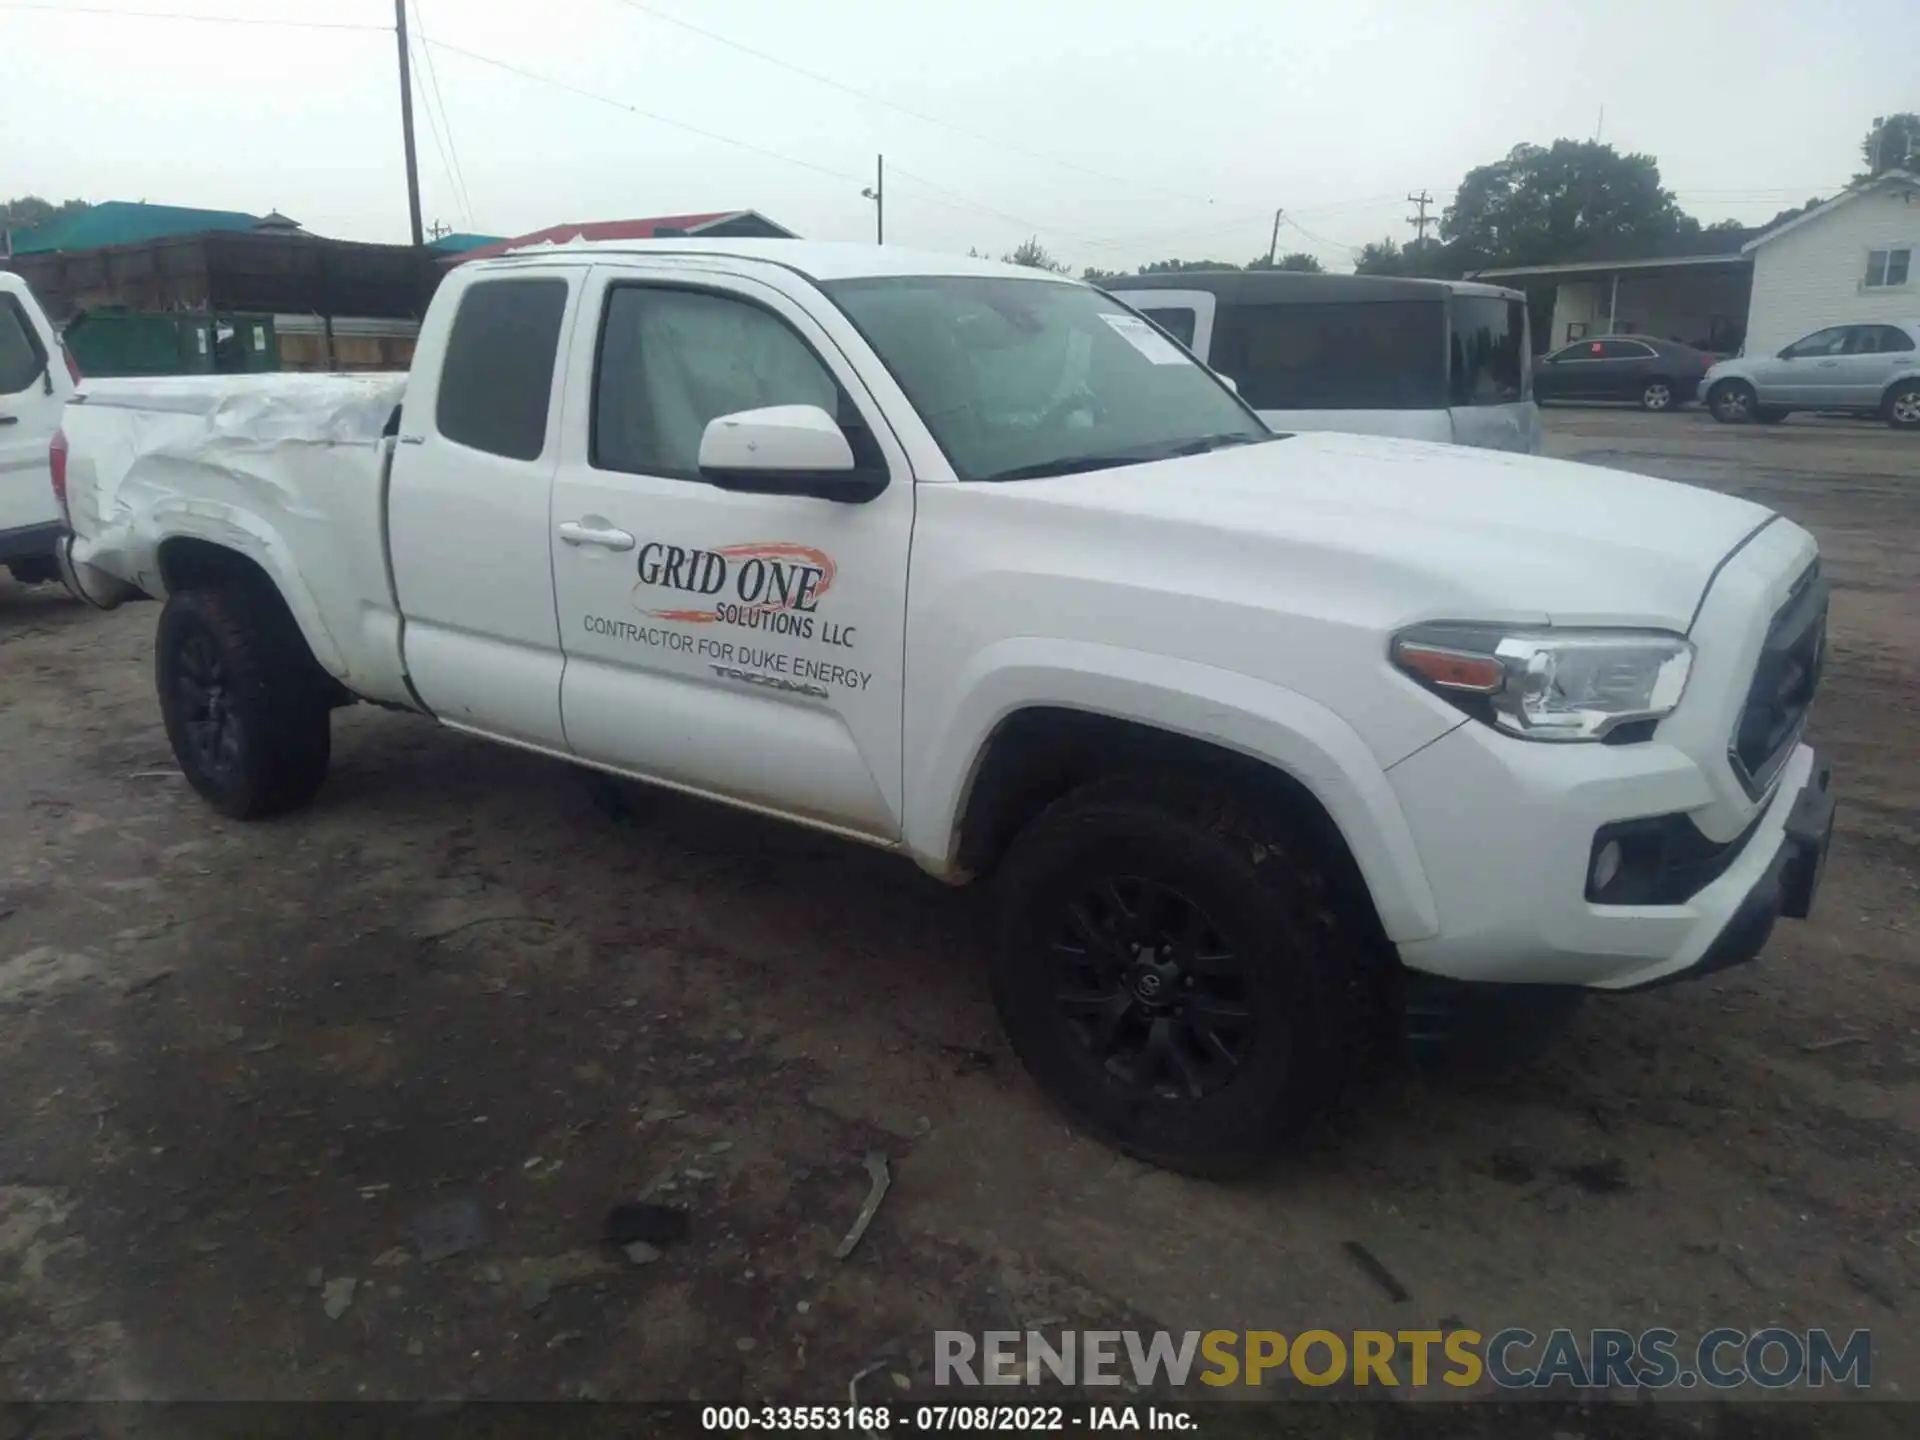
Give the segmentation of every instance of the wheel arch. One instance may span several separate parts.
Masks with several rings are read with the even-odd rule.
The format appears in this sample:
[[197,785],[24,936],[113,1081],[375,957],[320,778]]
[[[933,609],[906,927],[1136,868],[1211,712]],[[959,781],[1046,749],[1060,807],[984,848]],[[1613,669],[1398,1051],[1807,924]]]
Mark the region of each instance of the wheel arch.
[[1883,417],[1889,414],[1894,396],[1901,390],[1910,386],[1920,386],[1920,372],[1909,372],[1895,376],[1889,380],[1882,392],[1877,409]]
[[238,547],[228,542],[191,534],[171,534],[155,548],[155,560],[162,585],[168,594],[183,589],[230,585],[248,589],[261,603],[276,605],[286,612],[306,646],[308,659],[337,681],[344,672],[342,657],[323,624],[313,598],[289,567],[274,568],[270,554],[264,560],[257,546]]
[[952,879],[989,871],[1019,827],[1050,802],[1087,781],[1124,770],[1189,767],[1241,781],[1324,842],[1337,869],[1342,867],[1387,937],[1398,942],[1438,933],[1437,911],[1409,828],[1380,763],[1358,734],[1334,713],[1295,692],[1198,664],[1090,646],[1076,668],[1037,672],[1010,659],[970,688],[910,790],[906,846],[926,868]]

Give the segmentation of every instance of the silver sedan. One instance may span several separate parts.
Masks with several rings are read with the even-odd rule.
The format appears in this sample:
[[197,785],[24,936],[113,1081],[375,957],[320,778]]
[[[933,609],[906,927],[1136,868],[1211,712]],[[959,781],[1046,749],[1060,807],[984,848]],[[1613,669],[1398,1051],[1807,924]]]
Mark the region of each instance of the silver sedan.
[[1823,328],[1771,355],[1745,356],[1715,364],[1699,383],[1698,398],[1723,423],[1775,423],[1796,410],[1851,413],[1882,418],[1897,429],[1920,430],[1920,322],[1851,324]]

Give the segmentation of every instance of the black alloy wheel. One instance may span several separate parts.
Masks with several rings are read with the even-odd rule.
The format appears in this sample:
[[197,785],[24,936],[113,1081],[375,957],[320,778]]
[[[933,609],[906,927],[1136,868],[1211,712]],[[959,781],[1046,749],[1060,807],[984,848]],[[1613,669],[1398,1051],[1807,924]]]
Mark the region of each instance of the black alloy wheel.
[[1233,1081],[1257,1041],[1257,1024],[1249,993],[1248,959],[1234,950],[1196,901],[1169,885],[1138,876],[1106,874],[1057,904],[1048,950],[1054,965],[1054,998],[1069,1031],[1092,1061],[1121,1086],[1143,1098],[1202,1099]]
[[174,709],[197,770],[224,788],[233,782],[241,763],[241,723],[235,712],[230,676],[212,632],[198,624],[181,637],[173,665]]

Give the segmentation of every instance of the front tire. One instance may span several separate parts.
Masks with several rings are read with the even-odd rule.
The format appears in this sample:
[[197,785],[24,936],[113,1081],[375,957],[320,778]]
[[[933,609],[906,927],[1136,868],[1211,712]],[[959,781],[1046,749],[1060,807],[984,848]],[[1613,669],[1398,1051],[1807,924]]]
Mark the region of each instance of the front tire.
[[1227,787],[1172,776],[1125,776],[1089,784],[1048,808],[1016,838],[999,872],[1000,940],[992,976],[994,997],[1012,1047],[1050,1098],[1080,1124],[1126,1152],[1169,1169],[1211,1175],[1239,1172],[1272,1156],[1280,1139],[1312,1117],[1337,1088],[1357,1038],[1370,971],[1354,932],[1341,922],[1329,874],[1307,843]]
[[1888,424],[1893,428],[1901,430],[1920,430],[1920,381],[1908,381],[1898,386],[1889,394],[1885,406],[1885,416]]
[[1672,384],[1663,378],[1648,381],[1641,393],[1639,402],[1642,409],[1649,412],[1663,412],[1677,407],[1677,400]]
[[1744,381],[1721,381],[1709,392],[1708,405],[1716,421],[1727,424],[1747,423],[1755,418],[1759,410],[1758,397],[1752,386]]
[[174,591],[163,608],[156,635],[156,684],[168,738],[187,781],[215,810],[233,819],[258,820],[311,802],[325,778],[330,760],[330,701],[298,631],[276,596],[265,597],[237,588]]

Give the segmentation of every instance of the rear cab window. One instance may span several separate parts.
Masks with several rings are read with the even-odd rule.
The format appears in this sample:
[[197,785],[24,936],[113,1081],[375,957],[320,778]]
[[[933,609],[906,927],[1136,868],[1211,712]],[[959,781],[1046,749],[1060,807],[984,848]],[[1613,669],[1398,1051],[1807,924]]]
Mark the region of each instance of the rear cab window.
[[558,276],[479,281],[462,295],[447,344],[436,400],[436,429],[448,440],[510,460],[538,460],[545,447],[559,338],[568,298],[569,284]]
[[11,294],[0,294],[0,394],[17,394],[30,388],[41,380],[48,363],[48,358],[37,331],[17,297]]
[[1441,409],[1446,407],[1446,307],[1437,294],[1433,299],[1315,303],[1222,305],[1216,316],[1209,361],[1213,369],[1234,379],[1242,398],[1257,410],[1352,410]]
[[[1518,403],[1531,395],[1531,372],[1526,304],[1520,297],[1454,294],[1449,299],[1449,402],[1454,408]],[[1648,353],[1638,345],[1631,347],[1636,355]]]

